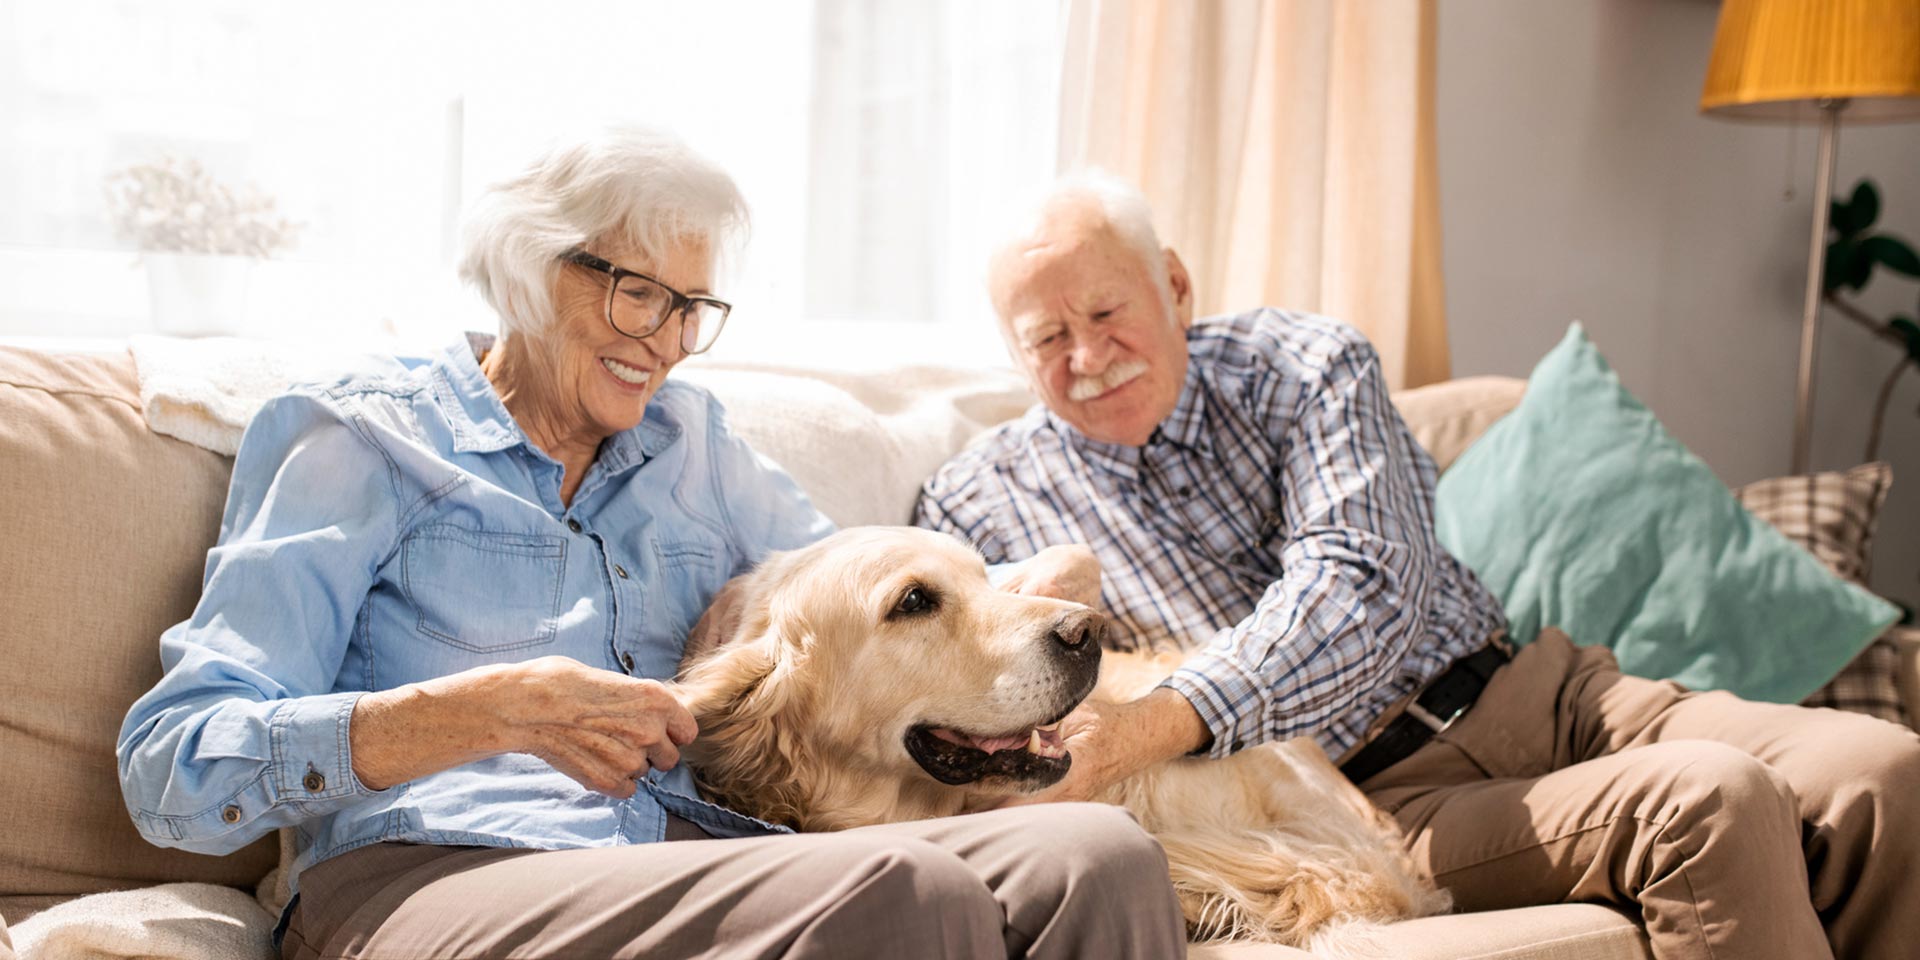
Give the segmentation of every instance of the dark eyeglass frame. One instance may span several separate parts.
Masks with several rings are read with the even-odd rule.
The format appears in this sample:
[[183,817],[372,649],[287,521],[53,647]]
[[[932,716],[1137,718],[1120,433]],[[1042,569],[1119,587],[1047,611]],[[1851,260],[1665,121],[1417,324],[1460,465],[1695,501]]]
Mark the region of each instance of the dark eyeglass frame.
[[[684,294],[652,276],[625,268],[581,250],[574,250],[561,255],[560,260],[607,275],[611,280],[605,302],[605,318],[610,328],[624,336],[634,339],[645,339],[660,331],[677,314],[682,315],[682,338],[680,344],[684,353],[692,355],[706,352],[715,343],[729,316],[732,308],[730,303],[713,297]],[[620,280],[625,277],[635,277],[654,284],[667,292],[671,298],[667,309],[661,313],[657,322],[644,333],[635,334],[621,329],[613,322],[613,307]],[[712,341],[696,350],[687,344],[684,335],[684,312],[696,303],[712,305],[720,309],[720,317]]]

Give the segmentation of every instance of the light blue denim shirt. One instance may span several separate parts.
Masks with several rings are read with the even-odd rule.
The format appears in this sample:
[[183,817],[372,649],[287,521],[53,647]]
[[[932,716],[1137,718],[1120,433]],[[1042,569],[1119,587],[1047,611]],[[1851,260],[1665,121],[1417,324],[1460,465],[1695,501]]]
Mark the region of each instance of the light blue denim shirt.
[[207,853],[228,853],[279,827],[296,827],[300,869],[353,848],[379,841],[548,848],[622,845],[661,840],[668,810],[723,836],[777,829],[697,800],[686,766],[649,776],[630,800],[590,792],[532,755],[503,754],[375,792],[352,774],[348,721],[359,696],[480,666],[556,654],[637,677],[671,678],[691,628],[721,584],[774,550],[800,547],[832,529],[788,476],[728,431],[721,405],[700,388],[669,381],[653,395],[640,426],[605,440],[569,507],[560,501],[562,466],[531,445],[476,364],[476,343],[462,342],[406,374],[350,378],[331,386],[298,388],[266,404],[251,423],[238,450],[218,544],[208,555],[201,599],[192,617],[160,637],[164,678],[131,708],[117,743],[122,790],[134,822],[151,843]]

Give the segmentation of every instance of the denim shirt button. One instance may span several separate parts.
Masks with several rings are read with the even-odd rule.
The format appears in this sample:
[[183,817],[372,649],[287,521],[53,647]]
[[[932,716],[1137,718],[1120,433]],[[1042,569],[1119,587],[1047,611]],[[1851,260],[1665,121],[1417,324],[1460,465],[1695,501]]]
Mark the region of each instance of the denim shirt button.
[[625,567],[618,564],[614,566],[615,573],[622,579],[629,579],[629,574]]
[[634,659],[630,653],[622,654],[621,663],[626,672],[630,674],[634,671],[635,667]]
[[229,805],[222,810],[221,817],[224,822],[231,824],[239,822],[242,816],[242,810],[236,805]]
[[309,793],[317,793],[323,791],[326,787],[325,777],[317,771],[309,771],[303,779],[303,786]]
[[567,525],[570,531],[577,534],[581,532],[582,527],[577,519],[567,519]]

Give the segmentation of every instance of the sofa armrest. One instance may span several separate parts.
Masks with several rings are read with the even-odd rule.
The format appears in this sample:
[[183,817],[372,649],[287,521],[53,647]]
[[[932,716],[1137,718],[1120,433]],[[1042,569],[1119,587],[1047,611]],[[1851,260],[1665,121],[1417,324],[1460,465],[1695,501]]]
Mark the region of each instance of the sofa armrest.
[[1896,653],[1896,680],[1901,699],[1911,725],[1920,728],[1920,628],[1910,627],[1894,627],[1886,636],[1893,643]]

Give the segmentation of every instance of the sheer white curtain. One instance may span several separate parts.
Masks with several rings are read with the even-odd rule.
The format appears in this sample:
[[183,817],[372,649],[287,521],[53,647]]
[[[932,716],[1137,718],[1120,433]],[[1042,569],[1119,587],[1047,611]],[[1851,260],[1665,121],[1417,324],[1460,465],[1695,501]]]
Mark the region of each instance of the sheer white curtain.
[[1152,201],[1163,241],[1177,248],[1194,277],[1198,310],[1212,313],[1269,305],[1325,312],[1360,327],[1376,344],[1391,386],[1414,386],[1448,377],[1434,133],[1434,0],[1071,0],[1063,88],[1061,165],[1099,165],[1136,181]]
[[150,330],[146,274],[133,244],[114,235],[103,185],[109,172],[165,154],[197,160],[224,183],[258,185],[300,228],[296,248],[251,269],[245,333],[428,346],[491,320],[451,277],[460,208],[486,183],[514,171],[550,139],[614,120],[653,122],[676,130],[735,174],[756,215],[752,244],[726,288],[739,307],[715,358],[867,362],[994,360],[1000,355],[977,283],[991,228],[980,219],[988,198],[1029,191],[1053,176],[1062,21],[1059,3],[1010,0],[900,4],[868,0],[691,0],[534,5],[491,0],[454,5],[345,0],[317,7],[229,0],[0,0],[0,336],[119,337]]

